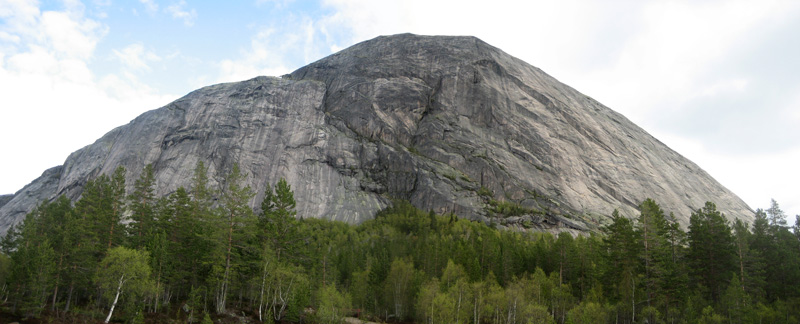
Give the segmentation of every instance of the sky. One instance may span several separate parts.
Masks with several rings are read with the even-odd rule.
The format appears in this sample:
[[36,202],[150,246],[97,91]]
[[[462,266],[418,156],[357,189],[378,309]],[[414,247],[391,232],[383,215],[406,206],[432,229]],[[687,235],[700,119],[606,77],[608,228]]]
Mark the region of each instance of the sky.
[[359,42],[383,35],[411,32],[426,35],[473,35],[523,60],[620,113],[699,166],[754,208],[768,208],[775,198],[792,223],[800,208],[800,1],[615,1],[551,1],[321,0],[317,1],[267,0],[223,1],[152,0],[74,0],[56,1],[0,0],[0,194],[13,193],[38,177],[45,169],[63,164],[67,156],[146,111],[159,108],[199,87],[224,82],[240,81],[262,75],[279,76]]

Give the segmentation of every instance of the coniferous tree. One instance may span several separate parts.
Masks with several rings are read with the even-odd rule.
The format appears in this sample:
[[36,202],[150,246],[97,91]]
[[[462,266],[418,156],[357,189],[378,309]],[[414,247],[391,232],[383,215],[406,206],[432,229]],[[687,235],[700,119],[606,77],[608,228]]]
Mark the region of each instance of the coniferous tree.
[[754,234],[750,232],[748,224],[740,219],[736,219],[733,224],[733,234],[735,242],[738,281],[743,292],[755,298],[762,298],[764,295],[764,263],[763,258],[759,252],[752,247],[754,239]]
[[153,233],[155,233],[155,219],[154,215],[155,209],[156,199],[154,195],[155,182],[152,164],[147,164],[134,184],[134,190],[128,197],[129,202],[128,206],[131,211],[131,221],[129,225],[132,247],[139,249],[144,248],[152,238]]
[[199,217],[202,213],[196,212],[196,205],[187,191],[183,187],[179,187],[176,192],[169,196],[168,207],[161,209],[161,214],[165,215],[162,226],[167,240],[167,260],[166,264],[170,265],[170,272],[166,274],[177,297],[188,297],[189,294],[204,284],[204,280],[208,274],[208,270],[206,266],[209,261],[208,254],[212,249],[212,241],[204,219]]
[[687,234],[683,231],[671,212],[669,216],[666,220],[666,226],[664,236],[666,245],[660,256],[660,276],[658,279],[660,300],[663,302],[662,312],[665,318],[670,319],[678,315],[677,309],[683,299],[684,300],[688,286],[688,270],[686,266],[686,246]]
[[744,323],[745,319],[745,315],[752,304],[750,300],[750,297],[742,287],[743,286],[739,279],[740,275],[734,273],[729,283],[721,298],[721,308],[726,315],[730,323]]
[[[478,222],[423,212],[401,201],[358,227],[324,220],[295,218],[295,198],[284,179],[266,193],[258,218],[248,206],[253,194],[244,188],[244,176],[230,174],[217,203],[203,164],[198,163],[191,191],[180,188],[166,198],[135,199],[148,191],[145,169],[125,205],[124,169],[92,179],[74,209],[65,197],[41,204],[1,241],[4,255],[0,255],[0,300],[19,315],[34,316],[41,314],[85,322],[85,312],[41,313],[46,310],[100,310],[103,295],[108,307],[124,311],[106,311],[133,323],[142,322],[145,311],[166,314],[166,309],[177,310],[176,319],[197,322],[212,304],[259,317],[257,321],[300,321],[305,306],[315,307],[319,316],[305,315],[303,321],[338,321],[350,295],[360,314],[396,321],[467,323],[687,322],[796,322],[800,314],[800,239],[780,219],[785,218],[775,202],[768,212],[758,211],[750,233],[747,223],[736,221],[730,226],[712,203],[692,214],[688,235],[650,199],[642,203],[637,223],[614,213],[603,237],[499,231]],[[121,249],[144,254],[150,286],[137,292],[107,274],[112,265],[99,261],[109,259]],[[124,214],[131,216],[129,231],[110,221]],[[98,290],[103,277],[112,278]],[[134,269],[137,262],[121,262]],[[122,248],[141,245],[140,251]]]
[[724,287],[734,269],[734,257],[735,253],[734,242],[729,225],[723,214],[717,211],[715,203],[707,202],[703,208],[699,209],[691,215],[688,235],[689,247],[688,256],[693,281],[697,287],[703,287],[708,290],[708,297],[714,301],[718,301]]
[[296,213],[295,208],[296,204],[293,193],[286,180],[282,178],[275,184],[274,191],[268,186],[265,192],[264,198],[261,205],[262,212],[259,216],[259,227],[262,238],[269,246],[269,247],[275,254],[275,259],[279,262],[288,257],[286,251],[292,251],[291,255],[295,257],[299,256],[298,245],[300,238],[299,223],[295,217]]
[[67,249],[62,268],[63,274],[61,281],[65,283],[66,293],[66,301],[64,307],[65,312],[69,311],[76,296],[75,294],[76,288],[85,287],[89,285],[91,277],[91,271],[96,263],[94,247],[88,239],[92,237],[91,227],[86,218],[73,209],[72,212],[66,214],[62,230],[63,236],[63,246]]
[[125,243],[125,234],[122,222],[125,202],[125,167],[116,168],[111,178],[104,174],[88,181],[85,187],[80,200],[75,204],[76,212],[84,221],[89,226],[88,231],[87,244],[90,244],[97,262],[104,256],[106,251],[112,247],[121,245]]
[[667,225],[664,213],[655,201],[648,198],[639,205],[640,213],[636,226],[641,242],[641,258],[644,268],[644,282],[647,305],[652,307],[652,301],[660,286],[658,281],[663,278],[664,270],[664,262],[668,260],[666,258],[668,251],[665,237]]
[[794,234],[790,232],[789,228],[784,226],[778,226],[774,235],[775,249],[768,256],[772,259],[768,262],[771,266],[771,270],[773,274],[770,279],[771,288],[774,297],[787,302],[794,298],[800,297],[800,292],[797,288],[797,283],[800,282],[800,244]]
[[635,321],[637,299],[636,292],[638,281],[638,270],[640,250],[639,239],[639,232],[635,230],[632,222],[628,219],[619,215],[616,209],[612,214],[612,223],[604,228],[603,248],[605,261],[605,269],[603,275],[603,282],[608,292],[608,296],[614,301],[618,301],[620,306],[622,315]]
[[764,293],[768,301],[774,301],[778,299],[786,299],[797,295],[797,290],[794,285],[800,278],[798,271],[800,267],[800,247],[796,238],[785,225],[785,216],[773,199],[770,209],[766,211],[759,209],[756,212],[753,228],[751,248],[763,263]]
[[575,269],[571,283],[579,296],[584,297],[590,295],[595,288],[601,289],[601,273],[602,269],[600,265],[602,264],[602,238],[595,234],[591,234],[588,236],[579,236],[575,238],[575,256],[573,262]]
[[109,227],[107,250],[110,249],[114,246],[125,244],[125,235],[124,228],[121,223],[125,211],[126,181],[126,170],[123,166],[119,166],[114,171],[110,179],[110,185],[109,189],[110,197],[111,213],[107,218],[106,223]]
[[52,205],[45,201],[28,213],[23,221],[15,230],[15,241],[11,246],[11,262],[13,266],[10,272],[10,281],[14,283],[11,292],[11,297],[14,302],[12,308],[18,308],[26,314],[31,314],[37,316],[44,310],[47,303],[47,298],[57,284],[56,280],[58,275],[57,254],[50,240],[46,235],[48,230],[47,224],[48,214],[52,212]]
[[226,187],[222,192],[221,203],[219,207],[219,214],[221,218],[223,232],[221,237],[223,250],[217,261],[217,289],[215,300],[217,313],[222,313],[226,310],[227,299],[231,286],[231,281],[236,275],[236,271],[240,262],[239,258],[240,254],[239,247],[241,242],[247,241],[246,234],[246,229],[253,220],[252,211],[248,205],[254,194],[249,186],[242,186],[246,176],[240,171],[239,164],[235,164],[226,179]]
[[[29,302],[31,297],[44,298],[45,295],[50,296],[51,309],[55,309],[56,303],[60,295],[59,289],[69,275],[68,266],[73,246],[70,239],[69,226],[74,217],[73,209],[70,201],[63,195],[51,202],[44,201],[28,214],[22,224],[9,236],[16,242],[7,247],[15,266],[11,269],[17,277],[13,281],[26,283],[26,287],[33,287],[42,288],[46,286],[52,290],[35,293],[22,289],[23,294],[16,296],[24,302]],[[26,305],[29,310],[33,310],[37,313],[44,309],[46,302],[38,302]]]
[[192,259],[187,265],[189,273],[189,284],[193,290],[204,288],[205,280],[209,277],[215,262],[213,255],[218,241],[214,238],[220,235],[216,232],[220,225],[217,217],[212,210],[212,204],[216,191],[210,187],[208,176],[208,170],[203,161],[198,161],[194,171],[189,195],[190,201],[188,208],[179,208],[176,204],[185,204],[186,197],[176,195],[175,204],[175,211],[186,212],[185,217],[175,216],[177,220],[185,225],[179,226],[181,230],[181,241],[186,242],[186,257]]
[[785,213],[783,211],[780,207],[778,203],[773,199],[771,199],[770,207],[766,211],[768,221],[770,226],[776,229],[779,227],[783,227],[787,226],[787,222]]
[[558,269],[559,284],[563,284],[570,275],[573,266],[572,257],[575,253],[574,248],[574,240],[571,234],[566,232],[560,232],[554,244],[553,252],[555,252],[555,258]]
[[208,175],[208,169],[203,161],[198,161],[193,172],[192,183],[190,190],[190,194],[193,204],[193,212],[196,219],[206,219],[211,212],[211,208],[215,192],[210,186]]

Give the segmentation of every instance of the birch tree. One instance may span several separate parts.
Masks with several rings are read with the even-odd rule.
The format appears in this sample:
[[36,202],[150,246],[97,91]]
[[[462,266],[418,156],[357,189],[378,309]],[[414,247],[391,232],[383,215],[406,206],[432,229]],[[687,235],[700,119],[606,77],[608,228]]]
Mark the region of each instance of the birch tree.
[[107,255],[101,262],[95,276],[94,280],[97,285],[103,292],[103,297],[110,302],[110,309],[104,323],[109,322],[120,299],[124,292],[125,298],[135,299],[154,291],[154,283],[150,277],[151,271],[149,264],[149,253],[145,251],[134,250],[123,247],[116,247],[109,250]]

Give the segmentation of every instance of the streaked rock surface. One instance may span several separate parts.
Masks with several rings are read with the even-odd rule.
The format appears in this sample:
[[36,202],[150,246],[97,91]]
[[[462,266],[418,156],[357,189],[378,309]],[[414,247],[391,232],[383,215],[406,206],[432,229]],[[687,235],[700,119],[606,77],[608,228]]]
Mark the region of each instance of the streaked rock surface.
[[[159,195],[165,195],[189,184],[196,161],[203,160],[208,165],[213,185],[218,186],[235,162],[248,174],[248,183],[258,194],[251,203],[258,207],[265,187],[283,177],[293,186],[299,215],[358,223],[368,219],[396,198],[409,200],[418,207],[497,224],[501,226],[539,230],[579,232],[598,228],[616,207],[624,216],[635,217],[637,203],[651,196],[668,212],[674,212],[680,223],[686,227],[691,211],[712,200],[727,217],[752,221],[753,211],[740,199],[698,167],[619,114],[522,61],[473,37],[420,36],[406,34],[376,38],[356,45],[311,64],[281,78],[265,77],[202,88],[164,107],[144,113],[126,125],[114,129],[93,144],[71,154],[62,166],[50,169],[0,206],[0,232],[22,219],[38,202],[63,194],[77,200],[87,180],[102,173],[110,174],[119,164],[127,167],[129,189],[145,164],[153,163]],[[491,201],[505,201],[525,207],[531,213],[502,218],[487,211]],[[488,188],[493,197],[477,195],[481,187]]]

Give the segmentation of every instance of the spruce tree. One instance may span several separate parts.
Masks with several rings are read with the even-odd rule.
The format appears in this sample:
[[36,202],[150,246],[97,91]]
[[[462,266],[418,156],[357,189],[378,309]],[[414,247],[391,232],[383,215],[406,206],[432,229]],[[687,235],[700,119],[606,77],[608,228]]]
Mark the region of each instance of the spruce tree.
[[735,248],[731,230],[725,217],[716,209],[716,205],[710,201],[702,208],[691,214],[688,237],[689,245],[688,257],[693,281],[696,286],[708,289],[708,298],[714,301],[718,301],[727,281],[735,269],[734,264]]
[[156,201],[154,192],[155,188],[155,182],[152,164],[147,164],[142,171],[139,177],[135,182],[133,192],[128,196],[129,208],[131,211],[131,221],[129,225],[132,247],[140,249],[144,248],[151,239],[154,232],[155,222],[154,212]]

